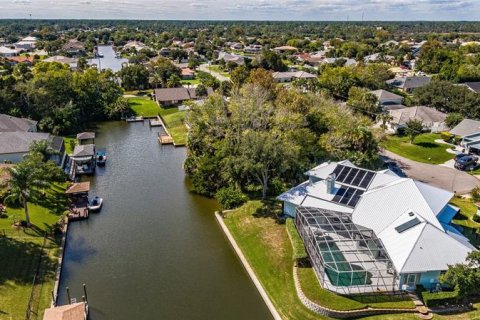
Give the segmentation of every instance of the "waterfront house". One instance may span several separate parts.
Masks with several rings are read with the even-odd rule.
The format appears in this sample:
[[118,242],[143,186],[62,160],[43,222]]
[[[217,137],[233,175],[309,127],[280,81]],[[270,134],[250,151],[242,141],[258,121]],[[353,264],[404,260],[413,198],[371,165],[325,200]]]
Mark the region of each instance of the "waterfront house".
[[413,93],[413,90],[424,86],[431,82],[431,78],[427,76],[406,76],[404,77],[400,77],[396,78],[386,81],[387,85],[398,89],[403,91],[404,92],[409,94]]
[[389,122],[389,127],[391,131],[396,132],[401,129],[405,128],[407,124],[410,120],[418,120],[422,122],[425,131],[434,132],[439,132],[444,131],[448,129],[445,123],[445,120],[447,116],[446,114],[433,108],[424,106],[415,106],[413,107],[407,107],[399,109],[392,109],[388,111],[392,118]]
[[[185,101],[190,100],[197,100],[201,98],[197,96],[195,88],[177,87],[179,88],[162,88],[154,90],[154,98],[159,105],[167,106],[180,104]],[[207,96],[213,93],[213,88],[207,88]]]
[[18,132],[16,131],[25,132],[37,132],[37,121],[32,120],[24,118],[19,118],[4,114],[0,114],[0,132]]
[[335,292],[343,294],[364,293],[382,291],[414,290],[419,283],[428,289],[435,289],[439,281],[438,277],[451,265],[464,262],[468,254],[476,249],[451,221],[459,209],[449,204],[454,193],[408,178],[400,177],[390,170],[373,171],[358,167],[349,161],[345,160],[338,162],[325,162],[305,173],[308,180],[280,195],[277,199],[283,202],[283,213],[294,218],[298,230],[303,240],[313,266],[323,287]]
[[84,302],[77,302],[79,303],[74,303],[61,306],[52,307],[45,310],[43,320],[86,320],[88,317],[88,305]]
[[50,159],[60,166],[63,164],[65,153],[65,149],[62,137],[53,136],[48,133],[15,131],[17,132],[0,132],[0,162],[19,163],[28,152],[31,145],[36,141],[48,140],[50,148],[55,154],[52,155]]
[[78,59],[74,58],[71,58],[63,56],[53,56],[42,60],[45,62],[56,62],[68,65],[70,69],[75,70],[78,68]]

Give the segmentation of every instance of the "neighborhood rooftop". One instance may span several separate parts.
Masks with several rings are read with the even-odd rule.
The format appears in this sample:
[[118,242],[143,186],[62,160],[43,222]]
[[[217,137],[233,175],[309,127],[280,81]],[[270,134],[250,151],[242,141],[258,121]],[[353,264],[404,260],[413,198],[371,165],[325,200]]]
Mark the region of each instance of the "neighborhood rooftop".
[[0,132],[9,132],[22,131],[26,132],[27,131],[31,131],[32,127],[36,127],[37,123],[36,121],[24,118],[19,118],[3,114],[0,114]]

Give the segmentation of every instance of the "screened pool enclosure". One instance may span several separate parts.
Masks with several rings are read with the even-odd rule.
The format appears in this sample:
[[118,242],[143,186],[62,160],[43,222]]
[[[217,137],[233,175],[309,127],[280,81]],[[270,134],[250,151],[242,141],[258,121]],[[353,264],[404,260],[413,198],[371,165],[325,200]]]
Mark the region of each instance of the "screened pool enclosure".
[[335,211],[306,207],[298,207],[296,215],[296,226],[308,253],[313,267],[321,284],[325,288],[340,294],[351,294],[393,291],[398,287],[398,279],[397,274],[389,257],[381,242],[372,230],[353,223],[349,214]]

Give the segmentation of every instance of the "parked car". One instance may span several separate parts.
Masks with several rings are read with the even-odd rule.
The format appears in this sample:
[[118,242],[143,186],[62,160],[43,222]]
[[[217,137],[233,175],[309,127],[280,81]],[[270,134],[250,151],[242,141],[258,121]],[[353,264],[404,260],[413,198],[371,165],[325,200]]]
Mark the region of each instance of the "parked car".
[[478,157],[476,157],[471,155],[467,155],[465,156],[460,158],[455,161],[455,163],[454,167],[460,170],[472,170],[476,168],[477,167]]
[[459,153],[455,155],[454,160],[456,161],[463,157],[468,156],[468,154],[463,153]]

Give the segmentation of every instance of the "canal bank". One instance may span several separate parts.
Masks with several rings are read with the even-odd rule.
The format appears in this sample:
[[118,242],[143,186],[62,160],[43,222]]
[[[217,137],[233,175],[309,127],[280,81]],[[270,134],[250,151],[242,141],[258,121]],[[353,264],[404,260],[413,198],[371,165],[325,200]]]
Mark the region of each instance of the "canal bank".
[[70,224],[64,258],[59,300],[60,304],[66,303],[65,287],[69,286],[73,296],[81,296],[83,283],[88,284],[91,319],[270,319],[270,313],[236,257],[225,240],[221,230],[215,221],[214,212],[218,207],[215,201],[189,193],[182,166],[185,156],[185,149],[159,145],[156,137],[161,128],[150,128],[147,122],[143,123],[110,122],[101,124],[97,130],[97,144],[106,148],[110,159],[105,168],[99,168],[92,180],[92,193],[105,199],[104,209],[97,215],[92,215],[89,220]]

